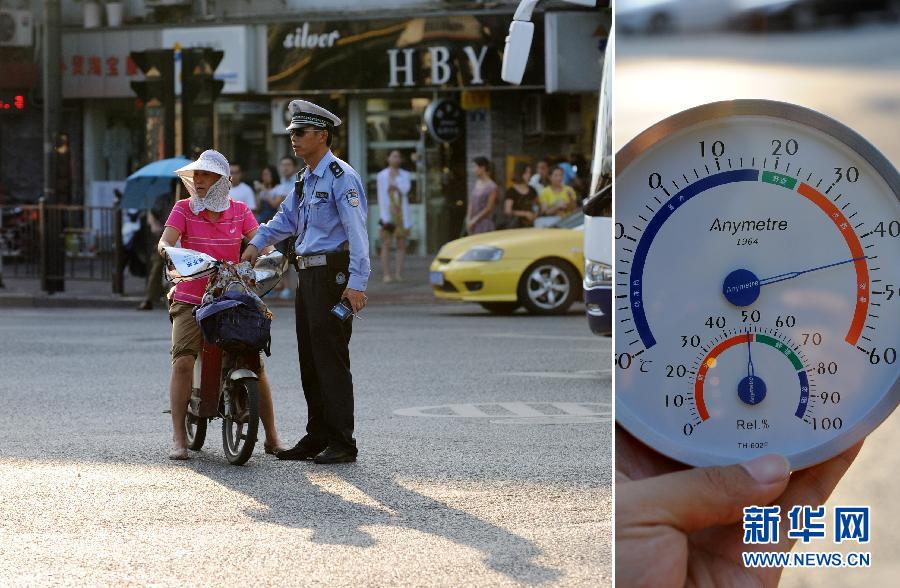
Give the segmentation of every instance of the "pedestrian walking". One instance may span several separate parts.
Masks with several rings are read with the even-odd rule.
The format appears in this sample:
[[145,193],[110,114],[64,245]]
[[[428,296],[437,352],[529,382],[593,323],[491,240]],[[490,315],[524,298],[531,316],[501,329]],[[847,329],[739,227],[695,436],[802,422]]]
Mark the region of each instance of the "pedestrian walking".
[[[283,201],[292,194],[295,186],[297,167],[294,157],[285,155],[280,159],[278,165],[279,183],[273,192],[276,195]],[[284,273],[283,277],[277,288],[278,291],[276,295],[283,300],[290,300],[293,296],[293,289],[290,285],[296,280],[295,271],[289,266]],[[284,240],[275,245],[277,249],[286,255],[291,254],[289,239]]]
[[242,202],[247,205],[250,210],[256,215],[258,210],[258,203],[253,190],[250,186],[242,181],[242,166],[238,163],[234,162],[230,164],[230,170],[232,186],[229,196],[236,201]]
[[259,180],[254,181],[254,189],[256,193],[256,200],[259,204],[257,214],[257,220],[261,223],[267,222],[273,218],[285,196],[279,189],[278,172],[274,165],[268,165],[263,168]]
[[[180,191],[181,182],[173,179],[171,190],[158,196],[151,207],[147,212],[147,217],[150,233],[150,241],[154,249],[162,236],[164,229],[164,223],[169,216]],[[148,272],[145,290],[145,298],[137,308],[139,310],[152,310],[154,303],[159,302],[164,294],[162,279],[164,267],[164,260],[152,250],[149,256],[150,267]]]
[[529,183],[539,195],[550,183],[550,177],[549,179],[550,168],[548,160],[543,158],[536,162],[534,175],[530,179]]
[[[397,150],[392,150],[388,158],[388,166],[377,174],[377,191],[381,231],[381,257],[384,282],[402,281],[402,272],[406,246],[406,240],[413,225],[409,213],[409,194],[411,187],[410,173],[400,167],[403,161],[401,153]],[[391,275],[389,261],[391,244],[396,239],[396,258],[395,273]]]
[[272,220],[261,226],[241,258],[254,263],[260,249],[289,237],[296,236],[295,250],[299,278],[295,303],[296,329],[302,386],[308,410],[307,434],[292,448],[276,454],[280,460],[313,460],[320,465],[356,461],[358,451],[354,437],[354,403],[349,351],[352,328],[352,315],[343,320],[331,311],[347,302],[355,314],[367,305],[365,293],[370,271],[366,200],[362,180],[354,169],[331,152],[335,129],[342,121],[327,109],[303,100],[294,100],[289,105],[291,122],[288,128],[294,153],[305,161],[306,167],[298,176],[295,189]]
[[290,156],[285,156],[280,159],[278,164],[279,184],[279,193],[285,198],[293,192],[294,186],[296,179],[297,167],[294,158]]
[[539,195],[539,200],[541,207],[541,215],[535,222],[535,226],[545,227],[550,226],[574,212],[577,206],[577,198],[573,188],[564,184],[564,170],[558,166],[553,168],[550,177],[552,182]]
[[532,186],[528,184],[531,173],[531,166],[524,162],[518,162],[515,167],[511,186],[506,191],[503,208],[505,223],[505,228],[524,228],[533,226],[538,204],[538,195]]
[[495,224],[493,218],[494,211],[498,198],[498,187],[491,177],[491,164],[487,158],[479,156],[474,159],[476,180],[469,198],[466,220],[467,234],[471,235],[495,230]]

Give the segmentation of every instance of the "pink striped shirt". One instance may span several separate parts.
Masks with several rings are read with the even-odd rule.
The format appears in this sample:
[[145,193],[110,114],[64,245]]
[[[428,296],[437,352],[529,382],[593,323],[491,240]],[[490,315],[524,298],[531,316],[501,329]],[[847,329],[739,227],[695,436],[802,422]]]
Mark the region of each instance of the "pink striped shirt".
[[[176,203],[165,225],[175,229],[180,233],[181,247],[206,253],[219,260],[237,262],[240,258],[240,246],[242,238],[257,229],[258,223],[245,203],[231,200],[229,209],[223,211],[216,222],[210,220],[208,211],[204,210],[198,216],[192,212],[189,205],[189,200],[185,199]],[[174,300],[199,306],[209,277],[178,283],[170,297]]]

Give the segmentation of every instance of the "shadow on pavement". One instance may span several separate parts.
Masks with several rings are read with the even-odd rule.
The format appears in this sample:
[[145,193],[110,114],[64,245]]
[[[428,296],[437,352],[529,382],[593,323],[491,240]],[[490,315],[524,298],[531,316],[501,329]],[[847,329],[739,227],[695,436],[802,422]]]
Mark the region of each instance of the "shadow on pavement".
[[[237,468],[222,465],[219,456],[201,453],[186,464],[198,473],[230,489],[253,498],[264,507],[245,512],[255,521],[312,531],[311,541],[317,544],[368,548],[376,546],[377,540],[362,527],[380,525],[417,531],[445,539],[481,552],[488,567],[516,581],[531,584],[550,582],[560,579],[561,571],[539,565],[535,560],[543,553],[534,543],[475,516],[403,487],[392,475],[386,475],[372,464],[348,464],[337,466],[320,466],[307,462],[277,462],[275,475],[260,476],[255,467]],[[323,489],[311,480],[320,476],[333,484],[353,487],[350,492],[363,498],[359,503]]]

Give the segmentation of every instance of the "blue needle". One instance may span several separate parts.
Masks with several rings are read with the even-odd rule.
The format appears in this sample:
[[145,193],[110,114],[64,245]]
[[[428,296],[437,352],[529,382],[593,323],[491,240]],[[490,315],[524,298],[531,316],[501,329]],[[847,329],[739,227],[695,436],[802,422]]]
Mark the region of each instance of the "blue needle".
[[766,396],[767,390],[766,384],[762,378],[755,376],[755,370],[752,359],[752,355],[751,344],[752,336],[748,328],[747,335],[748,357],[748,375],[738,383],[737,392],[741,401],[748,405],[756,405],[763,401]]
[[749,330],[747,335],[748,355],[748,377],[754,377],[754,368],[752,360],[751,342],[751,338]]
[[804,274],[816,271],[866,259],[866,255],[837,262],[822,265],[802,270],[784,273],[760,280],[752,271],[745,269],[737,269],[728,274],[723,282],[722,293],[728,301],[736,306],[749,306],[757,300],[762,286],[771,284],[795,278]]
[[786,273],[759,280],[759,284],[760,286],[774,283],[794,278],[806,273],[857,261],[864,259],[866,259],[866,255],[861,257],[855,258],[815,267],[804,270]]

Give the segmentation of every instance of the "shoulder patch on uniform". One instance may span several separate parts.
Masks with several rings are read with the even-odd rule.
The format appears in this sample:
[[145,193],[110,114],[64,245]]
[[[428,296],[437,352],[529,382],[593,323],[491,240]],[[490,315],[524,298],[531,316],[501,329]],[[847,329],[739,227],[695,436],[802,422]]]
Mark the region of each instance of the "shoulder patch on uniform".
[[336,178],[340,178],[345,172],[337,161],[333,161],[329,164],[329,168],[332,172]]
[[359,196],[359,192],[354,188],[349,188],[345,193],[345,197],[349,205],[353,207],[358,207],[360,203]]

